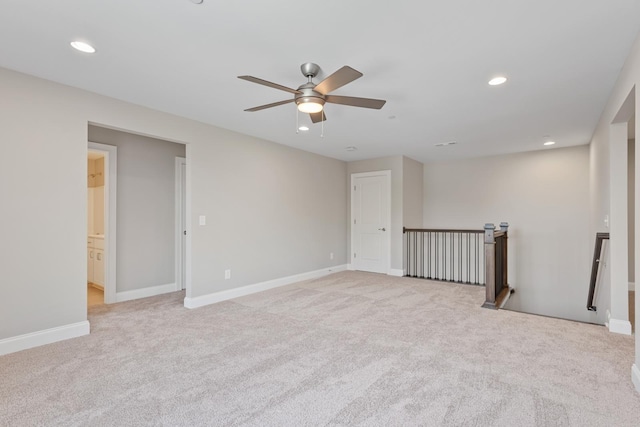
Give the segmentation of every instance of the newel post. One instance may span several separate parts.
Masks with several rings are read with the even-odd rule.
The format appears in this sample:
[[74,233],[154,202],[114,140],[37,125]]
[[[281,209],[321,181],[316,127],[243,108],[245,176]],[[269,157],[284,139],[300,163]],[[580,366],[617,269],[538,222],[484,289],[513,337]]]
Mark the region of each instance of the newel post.
[[484,225],[484,239],[485,261],[485,281],[486,295],[485,302],[482,307],[489,308],[496,308],[496,285],[495,281],[496,273],[495,244],[495,227],[493,223],[489,223]]

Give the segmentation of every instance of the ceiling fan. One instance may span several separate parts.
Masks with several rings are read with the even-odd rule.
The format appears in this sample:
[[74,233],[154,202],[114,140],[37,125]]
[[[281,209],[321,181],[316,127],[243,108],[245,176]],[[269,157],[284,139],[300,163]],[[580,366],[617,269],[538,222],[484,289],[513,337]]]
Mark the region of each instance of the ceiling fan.
[[304,63],[301,67],[302,74],[309,79],[306,83],[294,89],[251,76],[238,76],[238,78],[288,92],[294,94],[293,98],[244,110],[245,111],[253,112],[277,106],[295,102],[299,111],[309,114],[313,124],[326,120],[326,116],[323,110],[325,103],[331,103],[375,109],[381,109],[387,101],[377,99],[330,95],[329,93],[363,76],[362,73],[348,66],[344,66],[316,85],[312,80],[320,72],[320,67],[313,63]]

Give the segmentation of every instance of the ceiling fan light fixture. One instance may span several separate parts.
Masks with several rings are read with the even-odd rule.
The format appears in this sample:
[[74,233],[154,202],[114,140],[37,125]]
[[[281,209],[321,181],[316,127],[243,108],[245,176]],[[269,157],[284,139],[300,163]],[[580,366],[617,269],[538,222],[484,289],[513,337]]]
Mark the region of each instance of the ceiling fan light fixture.
[[324,100],[320,98],[312,97],[302,97],[304,98],[299,98],[296,102],[299,111],[305,113],[317,113],[322,111],[323,109]]

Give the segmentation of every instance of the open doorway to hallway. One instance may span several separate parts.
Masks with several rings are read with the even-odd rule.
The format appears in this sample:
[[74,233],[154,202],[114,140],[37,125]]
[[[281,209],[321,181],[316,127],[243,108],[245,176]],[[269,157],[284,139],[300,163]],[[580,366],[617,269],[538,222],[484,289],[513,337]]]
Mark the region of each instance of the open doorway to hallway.
[[105,153],[94,149],[89,149],[87,159],[87,279],[87,307],[104,304],[105,270],[105,253],[104,249],[105,227],[105,174]]
[[[181,252],[186,251],[182,237],[186,229],[184,218],[188,215],[188,208],[185,203],[186,193],[186,148],[183,144],[89,124],[88,129],[89,145],[108,147],[115,152],[110,163],[116,169],[107,173],[106,177],[117,177],[109,191],[105,190],[112,214],[106,214],[104,237],[104,254],[100,257],[106,260],[105,270],[104,303],[112,303],[148,297],[182,289],[186,270],[185,257]],[[93,234],[88,234],[88,243],[93,238],[94,250],[101,242],[101,233],[97,228]],[[91,251],[86,261],[91,262]],[[117,231],[114,225],[117,216]],[[112,223],[114,232],[109,231]],[[178,184],[177,175],[182,179]]]

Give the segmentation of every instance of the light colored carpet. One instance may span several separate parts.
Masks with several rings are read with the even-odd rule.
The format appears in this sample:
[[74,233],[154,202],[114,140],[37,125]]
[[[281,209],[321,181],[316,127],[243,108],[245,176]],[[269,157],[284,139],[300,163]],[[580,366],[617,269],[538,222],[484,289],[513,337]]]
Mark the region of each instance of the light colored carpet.
[[90,309],[92,335],[0,357],[0,426],[55,425],[74,426],[203,425],[256,426],[412,426],[637,426],[640,420],[640,398],[629,381],[635,343],[632,337],[608,333],[603,327],[506,311],[482,310],[484,288],[354,272],[345,272],[193,310],[182,308],[183,292]]

